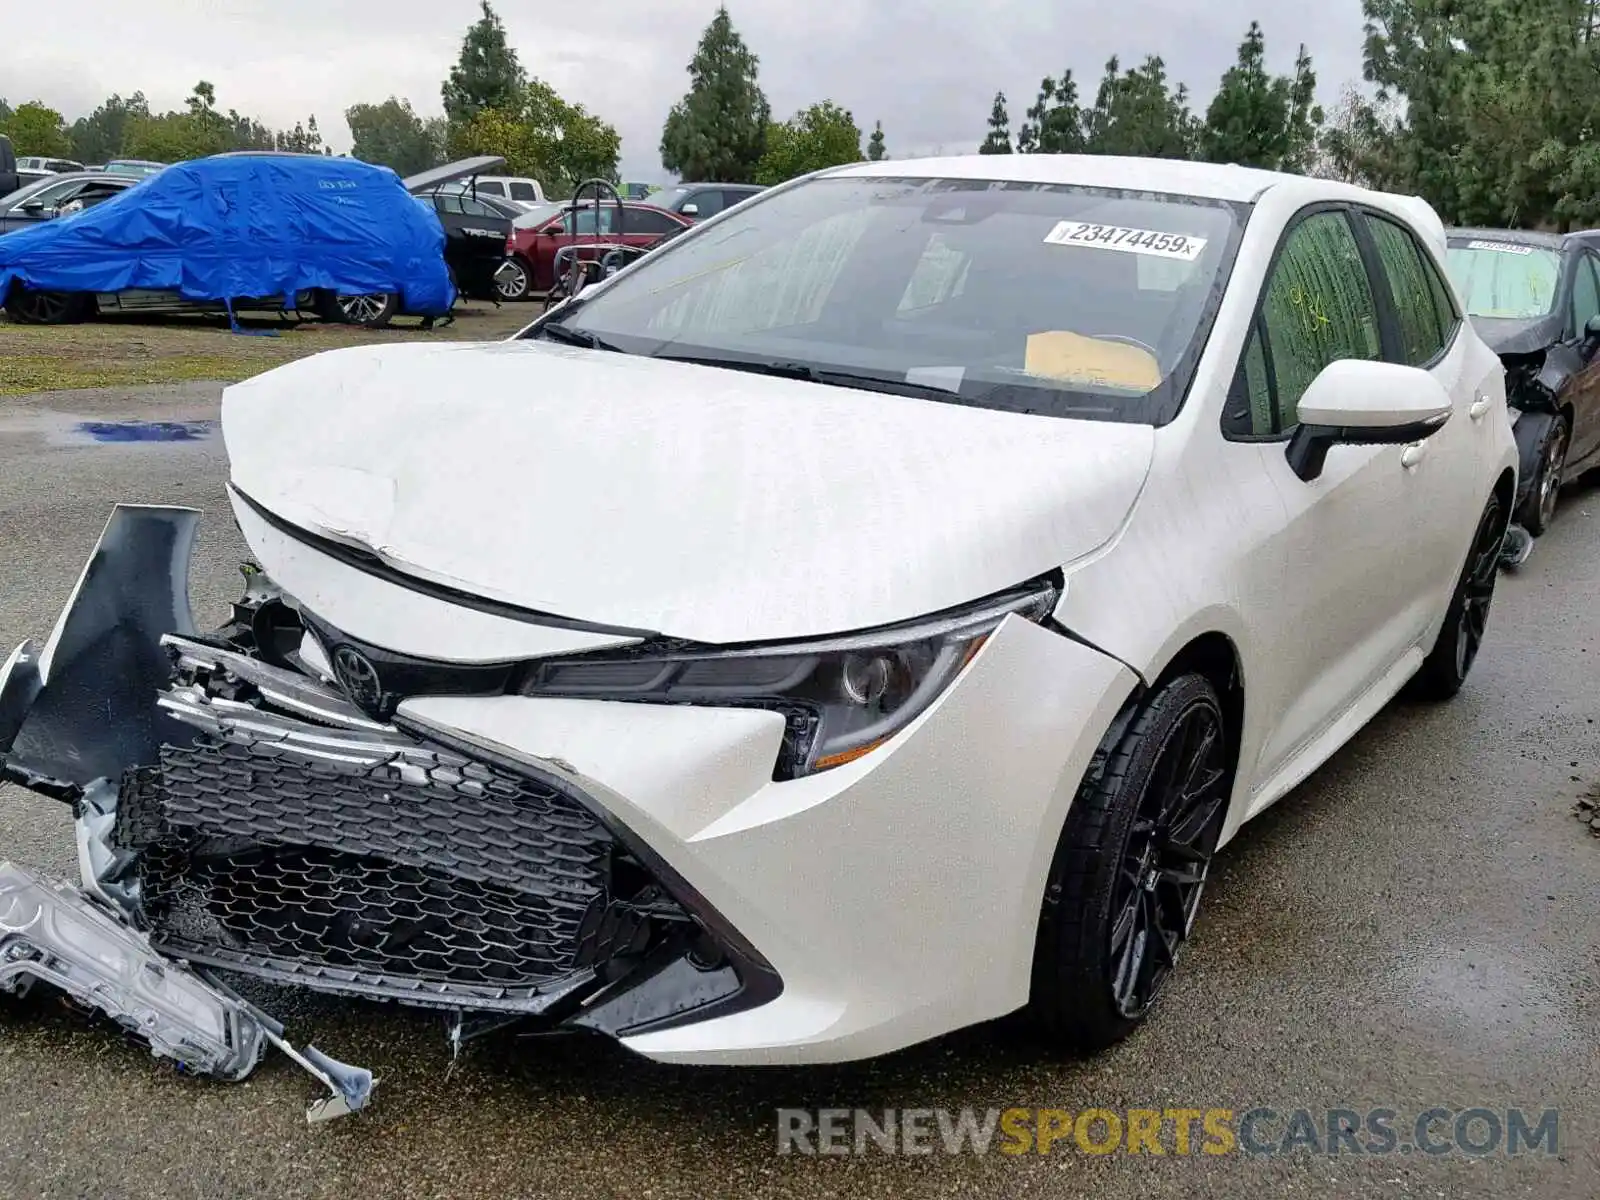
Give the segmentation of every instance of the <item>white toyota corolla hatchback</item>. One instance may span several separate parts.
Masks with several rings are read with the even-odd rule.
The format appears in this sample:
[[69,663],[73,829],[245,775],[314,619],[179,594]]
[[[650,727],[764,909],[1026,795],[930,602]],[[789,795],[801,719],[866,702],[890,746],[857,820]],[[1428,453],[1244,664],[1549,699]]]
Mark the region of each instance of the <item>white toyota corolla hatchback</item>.
[[1320,180],[1194,163],[1034,155],[852,164],[770,190],[686,234],[496,345],[413,342],[324,352],[227,389],[222,412],[232,512],[253,554],[245,595],[222,630],[195,630],[184,584],[198,514],[178,508],[119,507],[44,651],[18,650],[0,687],[0,736],[8,777],[77,803],[82,887],[167,959],[336,993],[434,1006],[471,1019],[603,1032],[651,1059],[699,1063],[816,1063],[870,1056],[1029,1006],[1057,1044],[1092,1051],[1128,1033],[1149,1011],[1191,931],[1216,849],[1304,778],[1405,687],[1441,699],[1460,689],[1483,639],[1517,469],[1499,362],[1474,333],[1443,270],[1444,231],[1425,203]]

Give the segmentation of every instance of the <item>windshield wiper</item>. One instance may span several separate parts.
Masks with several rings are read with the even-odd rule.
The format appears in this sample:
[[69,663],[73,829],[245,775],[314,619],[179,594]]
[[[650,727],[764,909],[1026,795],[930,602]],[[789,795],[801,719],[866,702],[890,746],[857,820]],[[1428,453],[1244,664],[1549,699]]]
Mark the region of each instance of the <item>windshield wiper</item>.
[[531,336],[546,338],[563,344],[605,351],[621,352],[620,347],[605,341],[594,334],[583,330],[574,329],[557,322],[549,322],[538,326],[529,332]]
[[805,363],[785,360],[751,360],[713,356],[668,354],[651,355],[670,361],[723,368],[774,377],[795,379],[832,386],[853,388],[911,397],[960,401],[958,394],[950,389],[873,375],[813,366]]

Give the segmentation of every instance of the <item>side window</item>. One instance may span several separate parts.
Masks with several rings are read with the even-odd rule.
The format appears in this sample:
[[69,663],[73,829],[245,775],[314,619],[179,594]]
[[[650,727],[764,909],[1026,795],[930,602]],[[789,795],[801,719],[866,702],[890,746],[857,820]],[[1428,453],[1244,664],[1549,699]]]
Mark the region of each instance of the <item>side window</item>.
[[1260,313],[1225,409],[1223,424],[1224,433],[1246,436],[1269,436],[1289,431],[1298,423],[1298,404],[1309,384],[1328,363],[1343,359],[1379,360],[1382,354],[1377,311],[1367,272],[1345,213],[1321,211],[1296,223],[1281,247],[1261,298]]
[[463,215],[478,217],[493,217],[498,214],[485,203],[468,196],[460,198],[460,210]]
[[462,199],[459,195],[447,194],[437,194],[435,198],[436,208],[442,213],[456,215],[461,215],[463,211]]
[[497,181],[479,181],[476,186],[477,192],[503,198],[505,194],[504,185]]
[[694,194],[687,199],[698,207],[696,215],[699,219],[705,219],[721,211],[725,206],[723,193],[719,190],[705,190]]
[[69,181],[65,183],[56,184],[43,188],[24,199],[21,203],[30,204],[38,201],[46,211],[55,207],[64,200],[80,186],[77,182]]
[[642,234],[653,235],[666,233],[677,227],[678,223],[665,215],[648,209],[630,207],[627,209],[625,230],[629,234]]
[[1571,307],[1572,326],[1571,331],[1573,337],[1582,335],[1590,318],[1600,314],[1600,281],[1597,281],[1593,255],[1581,251],[1574,280]]
[[1421,367],[1439,354],[1453,330],[1454,323],[1441,327],[1439,310],[1429,276],[1429,265],[1412,235],[1398,224],[1369,214],[1365,219],[1374,240],[1383,271],[1390,289],[1401,336],[1403,361],[1407,365]]
[[509,187],[510,198],[517,201],[538,202],[540,198],[532,184],[525,182],[510,182]]

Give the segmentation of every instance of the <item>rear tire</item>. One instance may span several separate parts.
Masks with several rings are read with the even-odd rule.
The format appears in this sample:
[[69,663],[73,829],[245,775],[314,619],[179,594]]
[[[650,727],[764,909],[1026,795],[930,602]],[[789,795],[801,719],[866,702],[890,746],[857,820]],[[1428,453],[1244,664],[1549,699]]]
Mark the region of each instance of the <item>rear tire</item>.
[[1052,862],[1037,936],[1030,1008],[1035,1025],[1054,1047],[1076,1054],[1093,1054],[1121,1040],[1145,1019],[1192,929],[1226,812],[1231,773],[1223,713],[1216,691],[1203,675],[1186,673],[1166,684],[1138,710],[1119,719],[1106,734],[1079,789]]
[[372,329],[385,328],[400,309],[400,295],[391,293],[357,294],[345,294],[323,293],[320,309],[325,320]]
[[58,325],[80,322],[88,316],[93,306],[93,298],[87,294],[36,290],[17,283],[11,288],[5,303],[5,310],[10,319],[19,324],[44,325]]
[[1434,646],[1407,688],[1411,697],[1435,703],[1450,699],[1460,691],[1481,647],[1499,573],[1501,553],[1509,523],[1498,492],[1486,504]]
[[509,261],[517,268],[517,273],[505,281],[496,278],[496,288],[500,300],[507,302],[519,302],[527,300],[532,292],[532,269],[521,258],[513,256]]

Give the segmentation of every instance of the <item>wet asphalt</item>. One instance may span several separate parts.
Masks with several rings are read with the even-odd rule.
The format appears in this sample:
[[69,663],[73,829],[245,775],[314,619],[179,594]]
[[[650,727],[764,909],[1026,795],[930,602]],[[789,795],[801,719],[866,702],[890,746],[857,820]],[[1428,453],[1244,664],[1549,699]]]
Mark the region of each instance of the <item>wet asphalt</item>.
[[[479,1042],[453,1068],[436,1017],[292,997],[279,1006],[294,1032],[382,1077],[371,1111],[313,1129],[302,1118],[314,1084],[281,1057],[269,1057],[249,1082],[232,1086],[182,1077],[117,1032],[50,1002],[0,1000],[0,1197],[589,1197],[1186,1196],[1600,1197],[1600,843],[1569,811],[1600,773],[1600,490],[1577,490],[1520,574],[1502,578],[1485,650],[1463,695],[1444,708],[1391,707],[1300,789],[1244,831],[1222,856],[1184,964],[1146,1028],[1094,1062],[1049,1061],[1005,1022],[866,1064],[822,1070],[717,1071],[661,1067],[592,1041]],[[1407,1119],[1431,1106],[1560,1109],[1557,1155],[1087,1155],[1059,1145],[1051,1156],[777,1156],[774,1109],[781,1107],[961,1107],[1395,1109]],[[238,589],[241,544],[225,512],[221,439],[101,444],[73,429],[80,420],[204,421],[215,415],[216,388],[183,387],[15,398],[0,408],[0,656],[24,636],[45,637],[114,501],[178,502],[206,509],[192,580],[197,614],[216,621]],[[72,875],[70,815],[61,804],[0,787],[0,856]]]

